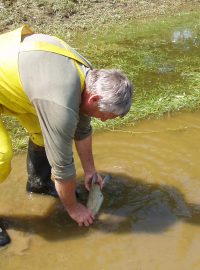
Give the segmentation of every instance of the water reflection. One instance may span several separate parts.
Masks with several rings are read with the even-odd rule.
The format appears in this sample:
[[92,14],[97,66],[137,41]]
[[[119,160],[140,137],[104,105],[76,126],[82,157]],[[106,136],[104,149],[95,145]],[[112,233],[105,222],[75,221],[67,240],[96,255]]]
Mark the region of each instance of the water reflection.
[[198,36],[190,29],[186,29],[188,28],[177,31],[174,31],[172,35],[171,40],[174,45],[178,47],[184,51],[190,50],[193,47],[198,47],[200,43]]
[[[200,225],[200,205],[188,203],[181,192],[175,187],[167,185],[153,184],[149,184],[140,179],[132,179],[124,175],[112,175],[112,179],[104,188],[104,194],[105,200],[99,216],[95,223],[92,227],[93,230],[99,230],[104,232],[121,233],[134,233],[138,232],[149,233],[161,233],[177,222],[182,221]],[[9,214],[3,216],[7,227],[32,234],[37,234],[50,241],[54,241],[84,237],[92,229],[90,228],[80,228],[67,216],[65,211],[59,203],[55,202],[49,209],[45,216],[24,215],[24,216]],[[81,183],[79,189],[80,200],[85,204],[88,195]]]
[[174,33],[172,35],[172,42],[175,43],[183,43],[189,41],[190,41],[195,45],[199,44],[198,42],[198,38],[197,36],[192,30],[188,29],[184,29],[179,31],[174,31]]

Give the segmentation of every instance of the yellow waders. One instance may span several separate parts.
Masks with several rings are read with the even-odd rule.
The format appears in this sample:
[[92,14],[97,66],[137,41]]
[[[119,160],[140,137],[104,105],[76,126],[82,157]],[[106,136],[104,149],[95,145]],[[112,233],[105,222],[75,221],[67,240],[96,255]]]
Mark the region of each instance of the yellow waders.
[[[79,74],[81,83],[81,89],[84,90],[85,79],[80,67],[77,63],[81,63],[88,67],[89,67],[87,63],[72,51],[70,47],[63,40],[59,40],[65,48],[65,50],[55,45],[43,42],[21,43],[23,36],[33,34],[32,30],[26,25],[18,29],[1,35],[0,36],[0,114],[14,115],[27,130],[29,132],[31,140],[36,144],[40,146],[44,145],[41,129],[35,109],[29,100],[23,89],[20,79],[18,67],[18,58],[19,52],[26,51],[47,51],[66,56],[74,60],[75,65]],[[4,181],[9,174],[11,169],[11,160],[13,155],[11,141],[0,117],[0,182]]]

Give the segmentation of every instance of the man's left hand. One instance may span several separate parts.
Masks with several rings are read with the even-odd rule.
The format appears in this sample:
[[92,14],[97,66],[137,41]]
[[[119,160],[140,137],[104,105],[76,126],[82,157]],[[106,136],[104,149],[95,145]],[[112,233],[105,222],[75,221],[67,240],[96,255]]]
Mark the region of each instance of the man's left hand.
[[[95,175],[85,175],[85,188],[89,191],[90,191],[93,177]],[[97,182],[102,190],[104,183],[103,179],[100,174],[99,174],[95,172],[94,174],[96,174],[96,184]]]

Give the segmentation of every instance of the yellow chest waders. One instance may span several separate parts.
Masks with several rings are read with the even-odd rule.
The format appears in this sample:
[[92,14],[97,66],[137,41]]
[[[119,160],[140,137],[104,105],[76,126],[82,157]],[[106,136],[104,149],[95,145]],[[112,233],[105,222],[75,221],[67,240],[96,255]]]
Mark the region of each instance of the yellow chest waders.
[[[69,45],[68,45],[62,40],[58,39],[65,48],[61,48],[55,45],[42,42],[21,43],[23,36],[33,34],[33,31],[26,25],[20,28],[10,32],[0,35],[0,113],[10,114],[16,116],[21,123],[28,131],[33,142],[38,145],[43,146],[43,139],[40,127],[36,112],[29,100],[23,89],[20,79],[18,67],[18,60],[19,52],[28,51],[43,51],[50,52],[62,55],[72,59],[76,67],[80,77],[81,86],[82,92],[84,88],[85,78],[78,63],[82,64],[89,67],[88,63],[86,62],[72,51]],[[0,117],[0,182],[4,180],[9,174],[11,169],[12,149],[11,142],[8,134]]]

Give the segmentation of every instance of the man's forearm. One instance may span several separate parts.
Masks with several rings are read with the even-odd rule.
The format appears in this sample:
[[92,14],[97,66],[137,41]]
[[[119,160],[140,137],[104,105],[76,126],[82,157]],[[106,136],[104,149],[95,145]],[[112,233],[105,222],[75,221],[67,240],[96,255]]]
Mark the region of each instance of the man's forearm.
[[86,175],[93,175],[95,171],[95,167],[94,162],[92,151],[92,137],[91,135],[82,140],[75,141],[76,148],[84,171]]
[[76,203],[77,203],[75,191],[76,191],[76,183],[75,179],[70,179],[72,180],[64,181],[66,182],[55,181],[55,186],[58,193],[59,197],[61,200],[65,208],[67,209],[72,206]]

